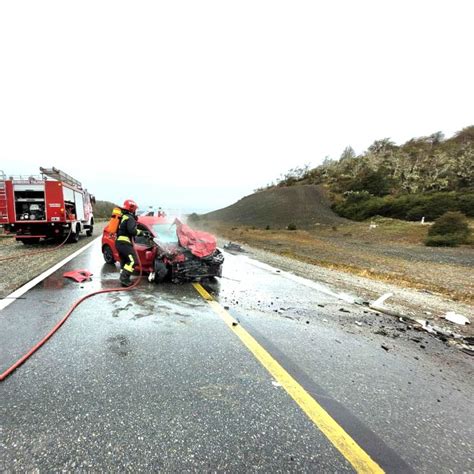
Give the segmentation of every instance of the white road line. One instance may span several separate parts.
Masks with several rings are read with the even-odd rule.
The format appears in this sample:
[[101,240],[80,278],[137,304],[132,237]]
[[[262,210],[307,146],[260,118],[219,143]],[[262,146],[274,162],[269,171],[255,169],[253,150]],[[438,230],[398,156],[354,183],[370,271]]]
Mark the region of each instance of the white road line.
[[332,290],[326,286],[322,284],[313,281],[279,269],[246,256],[244,256],[250,264],[254,266],[270,272],[276,274],[300,284],[311,288],[328,295],[344,301],[348,303],[352,304],[358,299],[351,295],[344,293],[338,293]]
[[96,243],[101,237],[101,235],[91,242],[78,250],[64,259],[47,270],[24,285],[13,292],[4,299],[0,299],[0,311],[2,310],[14,302],[18,298],[42,281],[52,274],[57,270],[76,257]]

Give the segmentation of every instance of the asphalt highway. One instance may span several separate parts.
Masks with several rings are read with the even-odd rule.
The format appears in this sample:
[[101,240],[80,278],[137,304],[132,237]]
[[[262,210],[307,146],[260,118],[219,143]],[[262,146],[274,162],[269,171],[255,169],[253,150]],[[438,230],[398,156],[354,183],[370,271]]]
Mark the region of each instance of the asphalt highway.
[[[402,324],[390,317],[369,312],[362,306],[348,303],[331,292],[292,279],[277,270],[262,266],[243,255],[226,255],[222,280],[194,285],[150,284],[145,278],[133,292],[100,295],[85,301],[51,340],[0,385],[0,471],[146,471],[183,472],[205,471],[342,472],[348,471],[391,472],[473,472],[473,447],[472,360],[428,336],[422,349],[411,340]],[[0,373],[8,367],[44,335],[60,319],[76,299],[94,290],[117,286],[118,268],[103,264],[99,241],[0,312]],[[94,273],[92,281],[81,284],[63,278],[63,272],[85,268]],[[388,340],[373,330],[382,326],[400,330],[401,337]]]

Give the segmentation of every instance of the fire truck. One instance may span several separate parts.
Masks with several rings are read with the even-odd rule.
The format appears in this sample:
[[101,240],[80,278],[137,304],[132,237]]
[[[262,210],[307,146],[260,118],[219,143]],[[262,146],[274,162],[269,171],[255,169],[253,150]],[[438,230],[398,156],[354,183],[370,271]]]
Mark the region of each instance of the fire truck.
[[36,244],[42,239],[53,238],[59,240],[64,239],[69,235],[69,242],[77,242],[82,232],[89,236],[93,235],[94,221],[92,205],[95,201],[94,197],[84,188],[80,182],[57,168],[46,168],[40,167],[40,176],[12,176],[8,177],[0,170],[0,225],[4,227],[6,233],[14,234],[17,241],[27,244]]

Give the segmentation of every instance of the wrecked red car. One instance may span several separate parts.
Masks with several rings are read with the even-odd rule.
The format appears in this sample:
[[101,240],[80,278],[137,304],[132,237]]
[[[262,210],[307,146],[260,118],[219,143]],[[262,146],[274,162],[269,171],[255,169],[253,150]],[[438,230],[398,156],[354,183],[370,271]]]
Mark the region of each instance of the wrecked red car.
[[[137,220],[137,228],[144,232],[135,238],[134,247],[140,262],[136,269],[149,274],[148,280],[158,283],[168,279],[175,283],[189,281],[197,281],[209,277],[221,277],[224,257],[217,247],[216,239],[212,234],[194,230],[177,219],[171,223],[163,216],[139,216]],[[104,230],[102,240],[102,250],[105,262],[110,264],[121,261],[115,246],[116,234],[112,234]]]

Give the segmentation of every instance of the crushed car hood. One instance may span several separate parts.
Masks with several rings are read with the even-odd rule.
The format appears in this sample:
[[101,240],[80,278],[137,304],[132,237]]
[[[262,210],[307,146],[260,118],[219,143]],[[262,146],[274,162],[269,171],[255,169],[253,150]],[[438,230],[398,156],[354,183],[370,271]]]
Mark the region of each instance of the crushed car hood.
[[211,255],[215,252],[217,245],[216,238],[211,234],[206,232],[194,230],[187,225],[176,219],[175,222],[177,229],[177,235],[180,246],[181,246],[187,249],[194,255],[199,258],[203,258]]

